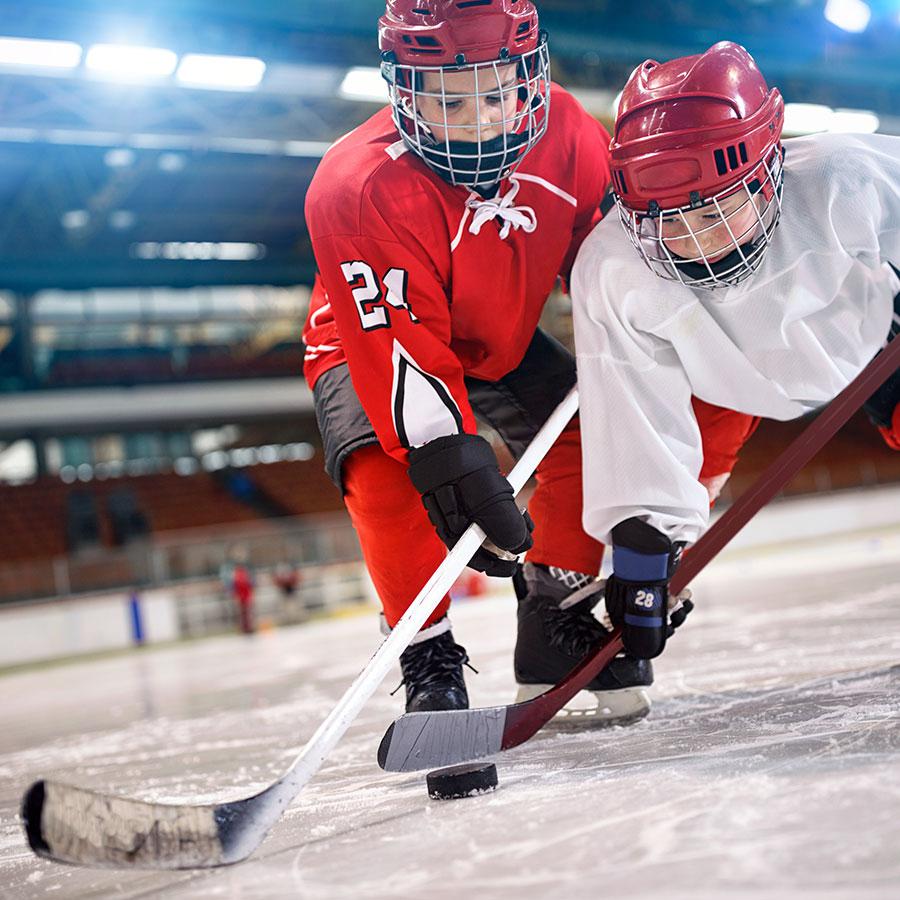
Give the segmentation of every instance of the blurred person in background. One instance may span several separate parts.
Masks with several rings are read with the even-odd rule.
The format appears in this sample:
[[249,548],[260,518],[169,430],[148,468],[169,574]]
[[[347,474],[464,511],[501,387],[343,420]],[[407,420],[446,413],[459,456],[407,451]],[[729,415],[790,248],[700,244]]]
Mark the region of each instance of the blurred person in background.
[[282,562],[277,565],[272,577],[275,584],[282,596],[283,600],[287,601],[291,599],[295,594],[300,581],[300,574],[297,568],[293,563],[287,562]]
[[240,631],[245,634],[253,634],[255,630],[254,609],[254,599],[255,583],[251,570],[246,562],[238,562],[234,567],[231,574],[231,588],[233,597],[237,605],[238,613],[238,622]]
[[282,602],[282,611],[288,620],[294,620],[300,617],[301,610],[297,601],[297,590],[301,582],[301,572],[293,562],[284,561],[277,565],[272,575],[272,580],[279,592]]
[[[537,326],[545,301],[560,277],[565,281],[582,240],[602,217],[600,205],[609,184],[608,134],[565,90],[550,81],[547,41],[533,3],[523,0],[460,4],[447,0],[390,0],[378,26],[383,69],[391,104],[338,142],[322,159],[306,199],[306,215],[319,271],[304,332],[306,377],[313,390],[328,472],[343,493],[390,629],[471,522],[481,525],[497,552],[482,546],[469,565],[492,576],[513,576],[519,598],[515,674],[523,696],[539,693],[565,676],[607,633],[593,614],[603,549],[583,528],[579,423],[574,420],[539,465],[529,515],[519,510],[490,445],[477,431],[478,418],[494,428],[517,458],[576,381],[573,355]],[[463,671],[468,655],[452,636],[445,597],[401,658],[408,711],[468,707]],[[648,662],[622,655],[588,687],[598,694],[598,718],[621,723],[646,715],[652,670]],[[698,414],[705,423],[710,478],[727,472],[754,423],[750,418],[705,406]],[[529,551],[522,573],[515,555]]]
[[[751,56],[740,45],[721,41],[702,54],[660,63],[649,60],[633,71],[621,98],[611,149],[613,184],[620,216],[606,218],[584,242],[574,268],[572,286],[585,459],[598,461],[585,469],[585,526],[593,537],[613,544],[613,575],[606,585],[606,606],[612,622],[623,626],[625,647],[637,657],[653,658],[663,651],[668,633],[666,587],[682,547],[695,541],[708,524],[708,496],[698,478],[705,457],[691,396],[753,415],[788,420],[821,407],[838,394],[900,330],[900,139],[884,135],[819,134],[781,141],[784,105],[779,90],[769,88]],[[863,407],[890,447],[900,450],[900,373],[896,373]]]

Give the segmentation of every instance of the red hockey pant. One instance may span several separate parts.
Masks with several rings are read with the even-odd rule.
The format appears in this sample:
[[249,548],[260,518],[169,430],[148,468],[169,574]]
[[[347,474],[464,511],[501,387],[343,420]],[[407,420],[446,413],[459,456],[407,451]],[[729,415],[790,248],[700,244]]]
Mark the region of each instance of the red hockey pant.
[[[380,598],[388,625],[393,627],[444,558],[447,551],[428,520],[419,495],[409,479],[404,465],[385,453],[378,444],[355,450],[343,464],[344,500],[359,537],[366,564]],[[604,546],[585,533],[581,525],[582,505],[580,432],[577,417],[552,447],[536,471],[536,488],[527,507],[535,523],[534,545],[527,555],[529,561],[595,575],[599,572]],[[695,409],[704,439],[705,462],[701,478],[732,471],[738,450],[755,428],[758,420],[695,401]],[[445,616],[450,602],[446,596],[428,619],[426,626]]]

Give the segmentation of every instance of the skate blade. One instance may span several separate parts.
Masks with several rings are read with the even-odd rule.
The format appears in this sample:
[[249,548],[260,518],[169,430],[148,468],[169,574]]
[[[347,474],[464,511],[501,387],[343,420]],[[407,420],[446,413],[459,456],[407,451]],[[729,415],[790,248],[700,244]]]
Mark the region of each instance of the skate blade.
[[[581,691],[550,722],[547,727],[580,729],[587,728],[604,728],[634,724],[650,713],[651,701],[646,687],[633,687],[610,691]],[[530,700],[551,689],[554,685],[544,684],[519,685],[516,702],[522,702]]]

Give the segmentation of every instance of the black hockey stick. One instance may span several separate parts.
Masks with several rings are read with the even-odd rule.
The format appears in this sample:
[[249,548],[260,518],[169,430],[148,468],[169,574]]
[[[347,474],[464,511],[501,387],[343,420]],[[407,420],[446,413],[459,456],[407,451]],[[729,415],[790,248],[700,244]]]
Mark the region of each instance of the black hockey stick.
[[[404,772],[442,767],[484,758],[520,745],[542,728],[622,650],[621,631],[617,628],[603,647],[587,657],[559,684],[534,699],[509,705],[468,710],[410,713],[397,718],[385,734],[378,749],[378,763],[384,770]],[[671,591],[676,595],[698,574],[765,504],[769,502],[834,435],[866,400],[900,365],[900,338],[875,357],[853,382],[844,389],[761,475],[686,554],[670,585]]]
[[[253,796],[225,804],[163,804],[103,794],[56,781],[43,780],[33,783],[22,800],[22,818],[29,844],[38,855],[59,862],[113,868],[175,869],[218,866],[242,861],[259,846],[267,832],[316,772],[412,639],[453,584],[486,537],[483,530],[473,522],[439,566],[391,632],[280,779]],[[573,388],[543,425],[509,475],[509,483],[518,494],[579,407],[577,390]]]

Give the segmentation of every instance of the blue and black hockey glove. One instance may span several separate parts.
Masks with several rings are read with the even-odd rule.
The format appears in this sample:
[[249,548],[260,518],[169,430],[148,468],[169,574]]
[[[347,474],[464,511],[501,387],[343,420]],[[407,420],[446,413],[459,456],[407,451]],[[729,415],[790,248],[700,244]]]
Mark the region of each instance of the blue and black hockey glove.
[[626,651],[637,658],[650,659],[660,655],[664,650],[667,639],[693,609],[692,600],[685,598],[670,613],[668,583],[677,567],[684,544],[673,542],[656,529],[640,519],[630,518],[612,528],[613,573],[606,582],[605,597],[607,612],[613,625],[622,628],[622,639]]

